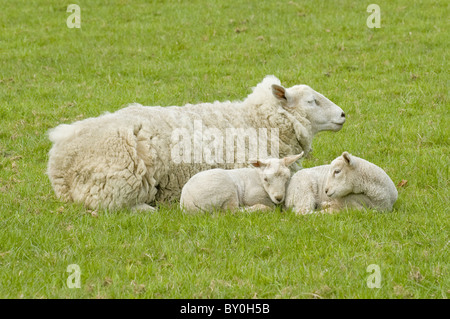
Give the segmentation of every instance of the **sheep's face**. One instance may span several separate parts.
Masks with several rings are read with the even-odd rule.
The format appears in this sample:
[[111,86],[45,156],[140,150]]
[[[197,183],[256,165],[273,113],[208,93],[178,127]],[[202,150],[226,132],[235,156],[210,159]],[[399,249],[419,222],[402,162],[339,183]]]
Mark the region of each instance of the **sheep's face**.
[[302,157],[304,153],[297,155],[289,156],[282,159],[274,159],[260,160],[255,163],[252,163],[252,165],[258,168],[260,178],[263,186],[270,198],[275,204],[279,204],[283,202],[285,198],[286,188],[291,175],[289,167],[292,164]]
[[340,198],[348,195],[353,192],[353,183],[352,178],[355,173],[354,161],[352,161],[351,155],[346,152],[345,151],[342,155],[331,162],[330,169],[326,180],[325,189],[324,189],[327,196],[331,198]]
[[271,199],[275,204],[281,204],[284,200],[286,189],[286,185],[290,177],[290,170],[276,162],[271,163],[267,164],[267,166],[260,171],[260,175],[263,186],[267,193]]
[[275,97],[281,101],[283,108],[295,114],[295,110],[302,110],[308,120],[310,121],[312,128],[314,134],[323,130],[339,131],[345,122],[345,114],[341,108],[322,95],[306,85],[297,85],[287,89],[281,86],[276,85],[272,85],[272,92]]

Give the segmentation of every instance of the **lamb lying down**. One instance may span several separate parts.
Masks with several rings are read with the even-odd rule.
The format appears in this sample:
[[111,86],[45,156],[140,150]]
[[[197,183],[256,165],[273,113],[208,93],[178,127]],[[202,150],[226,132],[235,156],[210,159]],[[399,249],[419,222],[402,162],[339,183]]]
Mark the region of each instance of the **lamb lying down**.
[[290,170],[288,167],[302,157],[304,152],[300,153],[302,154],[289,156],[282,159],[277,159],[273,158],[264,160],[259,160],[253,163],[251,168],[244,168],[228,170],[220,169],[213,169],[200,172],[193,176],[184,186],[181,193],[180,205],[185,211],[192,212],[199,211],[226,210],[228,209],[233,210],[243,207],[247,210],[251,211],[256,210],[265,210],[283,202],[285,197],[286,187],[290,178]]
[[383,211],[391,211],[397,199],[398,193],[394,184],[387,174],[379,167],[374,164],[345,152],[340,156],[332,161],[330,165],[325,165],[301,170],[294,174],[291,179],[286,192],[285,208],[291,208],[296,212],[302,214],[310,213],[316,210],[320,210],[328,212],[338,211],[346,208],[361,209],[368,208]]

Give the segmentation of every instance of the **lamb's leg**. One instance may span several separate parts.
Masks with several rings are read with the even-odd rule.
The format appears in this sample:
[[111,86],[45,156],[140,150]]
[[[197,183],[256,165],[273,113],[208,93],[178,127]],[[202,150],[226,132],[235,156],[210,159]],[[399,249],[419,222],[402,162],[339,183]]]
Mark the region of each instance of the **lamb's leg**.
[[222,210],[229,210],[234,211],[239,209],[239,198],[237,190],[233,190],[228,193],[223,194],[225,199],[224,199],[220,208]]
[[297,215],[302,215],[314,213],[316,208],[318,208],[316,190],[317,187],[310,178],[306,178],[302,177],[301,179],[297,179],[290,184],[288,188],[285,203],[285,208],[291,208],[293,212]]
[[274,207],[270,207],[263,204],[254,204],[256,205],[243,207],[242,206],[241,211],[253,212],[258,211],[267,211],[272,209]]
[[342,206],[338,201],[334,200],[332,201],[325,201],[321,203],[321,208],[319,212],[322,213],[328,213],[330,214],[335,213],[341,210],[342,208]]
[[137,212],[153,212],[157,209],[147,204],[143,203],[142,204],[138,204],[133,207],[132,210],[132,211]]
[[315,213],[318,206],[316,199],[313,193],[314,192],[306,192],[308,193],[304,194],[299,198],[298,198],[293,207],[293,209],[297,215],[303,215]]

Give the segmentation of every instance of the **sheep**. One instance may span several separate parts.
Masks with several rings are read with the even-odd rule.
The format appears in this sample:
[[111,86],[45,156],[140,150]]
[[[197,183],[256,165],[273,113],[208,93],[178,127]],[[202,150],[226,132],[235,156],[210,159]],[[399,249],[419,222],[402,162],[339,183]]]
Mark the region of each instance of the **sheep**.
[[221,169],[213,169],[200,172],[189,179],[182,189],[180,201],[180,207],[186,212],[221,210],[234,210],[240,207],[245,207],[246,211],[265,210],[269,209],[275,205],[283,202],[285,197],[286,186],[291,175],[289,166],[298,160],[303,156],[304,152],[300,154],[286,157],[282,159],[278,159],[272,158],[264,160],[259,160],[252,163],[253,168],[244,168],[227,170]]
[[285,207],[290,208],[297,213],[304,214],[311,213],[317,210],[325,212],[335,212],[347,208],[361,210],[366,208],[373,209],[380,211],[391,211],[398,196],[397,190],[393,182],[383,169],[361,158],[352,155],[347,152],[343,152],[342,155],[333,160],[331,164],[300,170],[293,175],[288,186],[286,193]]
[[[180,107],[143,106],[135,103],[114,112],[68,124],[62,124],[49,131],[49,138],[53,144],[49,152],[47,174],[57,197],[62,200],[79,202],[91,209],[102,208],[112,210],[127,208],[139,210],[152,210],[155,203],[178,200],[182,188],[189,178],[198,172],[214,168],[231,169],[244,167],[250,158],[264,158],[269,156],[263,152],[270,148],[272,157],[282,157],[304,151],[306,156],[310,151],[313,137],[320,131],[339,131],[345,122],[345,114],[341,108],[316,91],[305,85],[297,85],[285,89],[275,76],[267,76],[244,101],[190,104]],[[253,145],[256,139],[260,142],[257,155],[247,154],[254,148],[242,147],[246,140]],[[292,172],[299,169],[301,165],[291,165]],[[266,149],[260,147],[265,143]],[[225,135],[227,144],[223,142]]]

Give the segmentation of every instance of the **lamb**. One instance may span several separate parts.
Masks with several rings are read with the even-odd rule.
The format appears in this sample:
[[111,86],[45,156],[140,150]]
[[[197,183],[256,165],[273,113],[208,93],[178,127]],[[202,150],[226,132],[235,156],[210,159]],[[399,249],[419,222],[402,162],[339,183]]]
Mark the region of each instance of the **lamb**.
[[[65,201],[79,202],[92,209],[102,208],[112,210],[127,208],[139,210],[152,210],[151,204],[178,199],[182,188],[189,178],[198,172],[214,168],[232,169],[245,167],[250,158],[266,158],[270,149],[270,156],[279,158],[304,151],[306,156],[310,151],[313,137],[320,131],[340,131],[345,121],[345,115],[341,108],[316,91],[305,85],[297,85],[285,89],[275,76],[267,76],[244,101],[189,104],[182,107],[174,106],[167,107],[153,106],[149,107],[133,104],[114,112],[68,124],[62,124],[49,131],[49,138],[54,143],[49,153],[47,173],[57,197]],[[296,171],[301,166],[291,165],[291,170]],[[257,148],[249,147],[258,143]],[[257,149],[257,154],[249,154]]]
[[341,156],[332,161],[330,165],[324,165],[301,170],[294,174],[291,179],[286,192],[285,208],[291,208],[296,212],[302,214],[310,213],[317,209],[326,212],[333,212],[348,208],[361,210],[365,208],[374,209],[380,211],[391,211],[397,199],[398,193],[394,184],[384,170],[374,164],[363,159],[352,155],[347,152],[343,152]]
[[278,159],[272,158],[264,160],[259,160],[250,164],[255,168],[244,168],[228,170],[218,169],[213,169],[200,172],[189,179],[182,189],[180,201],[180,207],[188,212],[220,210],[234,210],[240,207],[244,207],[249,211],[270,209],[275,204],[279,204],[283,202],[285,197],[286,186],[291,175],[288,167],[302,157],[304,152],[300,154],[286,157],[282,159]]

